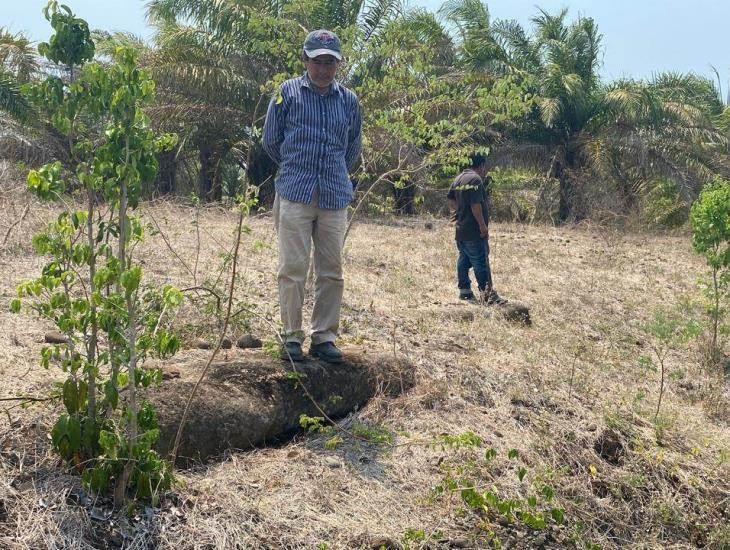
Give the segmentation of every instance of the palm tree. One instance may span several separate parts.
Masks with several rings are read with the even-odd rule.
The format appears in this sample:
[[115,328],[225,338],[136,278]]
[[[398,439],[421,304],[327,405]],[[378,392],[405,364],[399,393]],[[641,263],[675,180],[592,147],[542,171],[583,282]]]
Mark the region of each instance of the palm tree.
[[0,111],[4,111],[7,115],[18,121],[24,122],[30,119],[32,111],[29,104],[20,92],[20,86],[30,81],[37,74],[39,67],[37,55],[32,43],[22,34],[13,34],[0,26]]
[[23,34],[13,34],[0,27],[0,156],[28,160],[37,153],[36,140],[32,133],[36,119],[33,108],[21,91],[21,87],[35,77],[38,70],[38,60],[35,49],[30,41]]
[[717,158],[712,152],[713,146],[722,139],[716,129],[713,118],[720,108],[711,82],[693,76],[661,75],[649,83],[625,81],[603,86],[598,75],[601,52],[601,36],[593,20],[582,16],[568,24],[566,8],[553,16],[542,9],[532,20],[533,30],[530,35],[514,21],[491,22],[486,8],[477,0],[453,0],[445,5],[442,13],[456,25],[462,48],[461,61],[469,70],[519,74],[528,80],[537,98],[537,109],[513,137],[519,142],[542,146],[549,176],[559,180],[559,222],[579,218],[577,181],[592,169],[603,169],[618,179],[629,206],[637,190],[653,173],[670,174],[688,190],[697,176],[710,171]]

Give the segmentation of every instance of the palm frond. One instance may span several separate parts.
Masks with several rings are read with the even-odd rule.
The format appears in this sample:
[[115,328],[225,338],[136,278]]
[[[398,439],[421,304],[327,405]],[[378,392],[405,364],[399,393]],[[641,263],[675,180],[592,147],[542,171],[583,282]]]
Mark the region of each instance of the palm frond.
[[0,26],[0,69],[13,75],[19,84],[23,84],[28,82],[39,72],[39,59],[35,47],[31,41],[21,33],[15,34],[10,32],[4,28]]
[[562,109],[562,105],[559,99],[543,97],[538,102],[541,119],[548,128],[554,127],[560,116]]
[[362,5],[360,20],[361,42],[366,42],[379,33],[387,24],[403,14],[404,10],[403,4],[401,0],[371,0]]
[[547,42],[552,41],[565,42],[568,36],[568,29],[565,24],[565,19],[568,12],[568,8],[563,8],[557,15],[552,15],[541,8],[538,8],[539,14],[531,18],[531,21],[535,27],[536,38],[541,42]]
[[32,107],[21,93],[16,80],[10,75],[6,73],[0,72],[0,111],[3,111],[13,118],[19,121],[26,121],[31,118],[33,111]]

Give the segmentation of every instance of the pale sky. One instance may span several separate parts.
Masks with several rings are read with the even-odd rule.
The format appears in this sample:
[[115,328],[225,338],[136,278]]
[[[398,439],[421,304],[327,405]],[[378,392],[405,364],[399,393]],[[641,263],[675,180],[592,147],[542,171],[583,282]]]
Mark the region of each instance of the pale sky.
[[[730,20],[730,0],[495,0],[488,3],[493,19],[515,19],[529,29],[529,20],[537,11],[537,5],[553,14],[563,7],[569,7],[569,18],[580,15],[593,17],[603,37],[604,55],[601,73],[605,80],[628,76],[646,78],[659,71],[693,72],[714,78],[709,64],[716,66],[723,79],[723,92],[727,96],[730,73],[730,32],[727,27]],[[63,0],[78,15],[86,19],[92,28],[129,31],[147,37],[151,34],[144,17],[146,0]],[[50,35],[50,27],[43,17],[41,11],[47,0],[0,0],[0,24],[14,32],[25,31],[33,40],[44,40]],[[410,1],[410,5],[436,10],[443,3],[439,0]]]

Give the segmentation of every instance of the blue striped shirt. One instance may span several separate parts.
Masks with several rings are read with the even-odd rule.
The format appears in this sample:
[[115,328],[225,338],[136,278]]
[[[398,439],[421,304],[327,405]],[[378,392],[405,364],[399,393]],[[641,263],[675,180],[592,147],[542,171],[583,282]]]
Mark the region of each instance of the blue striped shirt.
[[357,97],[352,91],[334,81],[326,95],[318,94],[305,72],[303,76],[286,81],[281,87],[279,94],[272,99],[269,105],[263,132],[263,147],[279,168],[276,180],[276,191],[281,197],[294,202],[310,204],[315,188],[318,192],[319,207],[327,209],[343,209],[352,201],[353,187],[349,177],[349,171],[356,163],[361,153],[361,115]]

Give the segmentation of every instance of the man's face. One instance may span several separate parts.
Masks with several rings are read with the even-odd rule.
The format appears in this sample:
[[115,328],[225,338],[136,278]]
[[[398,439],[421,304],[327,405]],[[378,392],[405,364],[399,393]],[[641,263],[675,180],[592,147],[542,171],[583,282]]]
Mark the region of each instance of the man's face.
[[334,80],[337,69],[339,65],[339,61],[332,55],[321,55],[314,58],[308,58],[305,53],[304,59],[304,63],[310,79],[317,87],[324,88],[330,85]]

